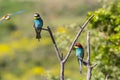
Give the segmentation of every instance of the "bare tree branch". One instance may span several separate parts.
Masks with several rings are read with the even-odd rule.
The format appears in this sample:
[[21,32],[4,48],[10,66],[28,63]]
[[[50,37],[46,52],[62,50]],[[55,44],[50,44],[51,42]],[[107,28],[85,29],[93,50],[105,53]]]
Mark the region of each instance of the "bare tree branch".
[[[60,80],[64,80],[64,67],[65,63],[69,57],[71,53],[73,47],[75,43],[79,37],[83,30],[91,19],[92,19],[94,15],[93,15],[89,17],[87,21],[83,24],[81,28],[77,34],[74,40],[71,45],[69,50],[66,56],[65,57],[64,59],[63,54],[60,54],[59,50],[58,49],[57,45],[55,41],[52,33],[50,28],[48,27],[50,26],[46,27],[49,29],[44,29],[42,29],[47,31],[48,30],[48,31],[50,35],[55,48],[56,53],[58,58],[60,62]],[[87,64],[86,61],[85,63]]]
[[87,72],[87,76],[86,80],[91,80],[92,73],[92,69],[98,64],[91,65],[90,62],[90,32],[88,32],[87,35],[87,65],[88,71]]
[[62,59],[61,58],[59,50],[55,41],[52,33],[50,28],[49,27],[48,25],[47,29],[48,27],[48,31],[51,37],[52,41],[54,45],[55,50],[59,61],[61,62]]
[[66,56],[63,60],[64,64],[65,63],[71,54],[73,47],[79,37],[83,30],[87,25],[89,21],[93,18],[94,15],[91,15],[88,19],[82,26],[76,36],[72,43]]
[[64,65],[66,64],[61,61],[60,64],[60,69],[61,67],[60,72],[60,80],[64,80],[64,68],[65,66]]
[[88,62],[87,67],[88,67],[87,76],[87,80],[90,80],[91,79],[92,73],[91,74],[92,70],[90,63],[90,32],[88,32],[87,35],[87,64]]
[[58,49],[57,45],[55,41],[52,33],[50,28],[49,27],[48,25],[47,29],[48,27],[48,31],[49,33],[51,38],[54,45],[55,50],[59,61],[60,61],[60,80],[64,80],[64,63],[62,62],[63,58],[63,54],[60,55],[60,53]]

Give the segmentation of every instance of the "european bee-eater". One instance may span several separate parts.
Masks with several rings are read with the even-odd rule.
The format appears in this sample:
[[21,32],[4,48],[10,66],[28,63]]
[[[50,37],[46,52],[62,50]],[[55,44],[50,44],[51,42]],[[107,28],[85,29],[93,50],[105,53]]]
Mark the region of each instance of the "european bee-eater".
[[82,66],[84,54],[84,50],[82,45],[79,43],[75,43],[75,46],[74,47],[76,51],[76,57],[77,55],[78,62],[80,65],[80,74],[82,71]]
[[41,18],[39,13],[34,13],[34,26],[36,34],[36,39],[38,39],[38,41],[41,37],[41,31],[43,26],[43,22],[42,18]]
[[9,20],[10,20],[12,16],[19,15],[17,14],[22,14],[22,13],[26,11],[24,10],[20,10],[22,11],[18,11],[14,13],[4,15],[1,19],[0,17],[0,24],[2,21]]

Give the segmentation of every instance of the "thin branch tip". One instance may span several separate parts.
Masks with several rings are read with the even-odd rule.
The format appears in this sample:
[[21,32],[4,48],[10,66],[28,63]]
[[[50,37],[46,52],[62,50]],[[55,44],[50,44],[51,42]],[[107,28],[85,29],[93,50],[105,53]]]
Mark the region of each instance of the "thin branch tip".
[[91,66],[93,68],[97,66],[97,63],[96,63]]

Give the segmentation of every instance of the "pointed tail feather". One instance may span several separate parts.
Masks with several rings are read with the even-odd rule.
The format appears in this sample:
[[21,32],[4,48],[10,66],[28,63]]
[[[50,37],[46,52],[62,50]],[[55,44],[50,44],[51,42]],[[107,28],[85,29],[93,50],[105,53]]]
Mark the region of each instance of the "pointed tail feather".
[[38,32],[37,36],[38,34],[38,39],[42,38],[41,37],[40,32]]
[[40,40],[41,36],[41,32],[42,28],[41,28],[39,29],[38,30],[38,37]]
[[80,73],[82,73],[82,64],[83,62],[82,58],[78,57],[77,60],[78,58],[78,62],[80,66],[79,65]]
[[38,42],[40,40],[41,36],[40,32],[41,34],[41,30],[37,29],[36,30],[36,39],[38,39]]
[[82,73],[82,60],[79,60],[80,68],[80,73]]
[[40,32],[37,32],[37,38],[39,42],[41,37],[40,35]]

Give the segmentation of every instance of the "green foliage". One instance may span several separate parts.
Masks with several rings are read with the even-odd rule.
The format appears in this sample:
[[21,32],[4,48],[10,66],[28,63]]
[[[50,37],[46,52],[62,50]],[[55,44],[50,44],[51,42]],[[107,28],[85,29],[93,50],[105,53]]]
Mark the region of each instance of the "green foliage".
[[[116,80],[120,79],[120,71],[119,73],[120,65],[120,60],[119,62],[120,58],[120,2],[118,1],[113,1],[111,5],[110,3],[107,7],[103,8],[101,8],[95,11],[96,12],[89,12],[88,15],[92,14],[94,13],[95,15],[94,19],[92,19],[91,24],[91,28],[96,29],[96,33],[98,33],[99,38],[98,41],[99,41],[95,46],[93,42],[92,47],[98,51],[94,51],[94,53],[99,53],[96,56],[96,61],[100,64],[98,65],[99,69],[98,67],[99,71],[103,74],[102,75],[106,76],[108,73],[110,76],[110,80]],[[102,76],[98,76],[99,80],[103,80],[99,78]],[[97,32],[98,30],[100,32]]]

